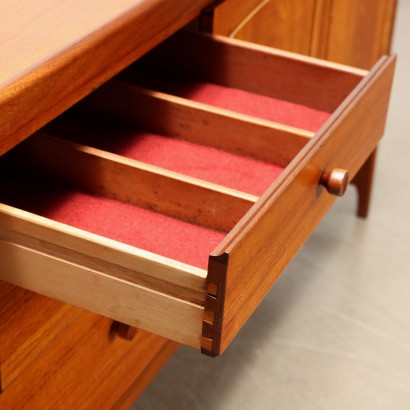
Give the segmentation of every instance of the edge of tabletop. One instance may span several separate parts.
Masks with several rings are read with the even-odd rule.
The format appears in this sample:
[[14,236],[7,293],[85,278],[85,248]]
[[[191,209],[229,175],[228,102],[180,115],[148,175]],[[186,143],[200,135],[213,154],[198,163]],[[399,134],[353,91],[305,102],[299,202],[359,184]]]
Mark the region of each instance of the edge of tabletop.
[[[111,0],[100,0],[94,4],[94,10],[89,4],[84,8],[79,0],[63,0],[57,3],[52,0],[41,0],[41,7],[30,6],[28,1],[26,7],[11,0],[6,0],[0,7],[0,14],[4,24],[0,31],[2,42],[0,49],[0,60],[12,62],[0,68],[0,155],[6,152],[106,81],[166,38],[198,16],[214,0],[122,0],[120,5],[112,5]],[[84,16],[74,20],[70,18],[79,13],[88,13],[90,17]],[[97,15],[91,15],[91,11]]]

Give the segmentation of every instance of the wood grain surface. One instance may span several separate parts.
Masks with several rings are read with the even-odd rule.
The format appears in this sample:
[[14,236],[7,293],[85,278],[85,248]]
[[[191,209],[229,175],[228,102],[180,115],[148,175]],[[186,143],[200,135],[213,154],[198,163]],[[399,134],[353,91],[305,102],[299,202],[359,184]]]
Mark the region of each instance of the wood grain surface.
[[213,33],[230,36],[235,38],[342,63],[369,70],[381,55],[389,53],[394,24],[397,0],[285,0],[243,1],[239,11],[232,13],[230,9],[235,5],[235,0],[227,2],[216,9],[214,16]]
[[[13,383],[6,386],[0,396],[0,408],[5,409],[15,409],[52,408],[59,409],[76,408],[80,409],[101,408],[121,408],[121,402],[132,396],[135,386],[143,386],[147,384],[177,347],[176,343],[148,333],[140,331],[132,342],[116,337],[111,330],[112,320],[87,312],[80,312],[80,317],[72,322],[65,321],[65,326],[55,338],[50,340],[46,349],[32,359],[30,364]],[[25,354],[34,354],[26,349]],[[62,315],[61,319],[69,318]]]
[[[41,0],[29,3],[3,0],[0,5],[0,154],[5,152],[197,15],[210,1],[121,0],[114,3],[107,1],[81,3],[77,0]],[[140,330],[133,343],[110,338],[111,320],[4,283],[0,282],[0,353],[1,381],[0,407],[5,409],[20,408],[127,408],[178,346],[174,343]],[[291,245],[287,248],[280,237],[271,236],[261,223],[249,216],[234,235],[237,240],[219,251],[230,253],[228,269],[229,278],[223,326],[226,332],[220,346],[213,345],[213,338],[204,339],[208,349],[218,353],[224,349],[274,280],[329,206],[328,199],[321,193],[318,201],[311,190],[311,202],[295,215],[295,232],[288,232]],[[337,1],[317,0],[316,14],[321,22],[314,27],[310,54],[369,69],[381,53],[389,50],[393,24],[395,0],[346,0]],[[218,33],[230,34],[263,0],[227,0],[220,8],[214,26]],[[248,236],[267,239],[271,243],[263,248],[247,248],[243,257],[251,270],[243,272],[232,270],[236,263],[242,263],[239,245],[237,254],[234,245],[247,240]],[[304,172],[298,167],[296,180],[302,187],[315,186],[319,172],[312,158],[307,154],[298,158],[309,166]],[[310,24],[307,20],[305,25],[283,27],[280,45],[296,42],[293,47],[306,48],[306,39],[296,29],[305,30]],[[381,129],[383,120],[377,117],[377,125],[370,123],[361,104],[361,113],[349,126],[354,136],[358,130],[368,136],[374,128]],[[271,193],[262,204],[266,220],[274,226],[276,234],[287,223],[264,211],[280,192],[288,192],[285,183],[278,181],[278,190]],[[268,272],[266,282],[258,276],[250,284],[250,289],[258,289],[257,299],[241,294],[239,286],[249,273]],[[103,249],[124,267],[131,268],[139,259],[123,250],[114,250]],[[150,270],[161,281],[164,273],[175,283],[182,277],[162,265],[160,271]],[[226,273],[226,261],[216,255],[211,261],[220,275]],[[367,144],[351,161],[356,170],[369,148]],[[267,246],[276,246],[284,254],[270,256]],[[291,189],[287,198],[297,198],[303,188]],[[347,131],[338,121],[336,125],[337,135],[344,135]],[[58,234],[58,240],[71,245],[71,237]],[[218,292],[215,284],[209,283],[210,296]],[[323,133],[326,147],[332,144],[324,137],[333,131],[328,129]],[[310,221],[303,212],[307,207],[312,210]],[[206,311],[208,323],[215,321],[214,315]],[[102,248],[91,246],[88,251],[100,253]],[[250,303],[243,311],[239,306],[244,300]],[[187,275],[188,287],[192,287],[192,275]],[[231,316],[239,312],[239,316],[234,321]],[[232,299],[239,295],[238,304]],[[248,33],[255,29],[246,27]],[[327,6],[334,3],[334,10]],[[343,149],[344,157],[350,157]],[[70,233],[77,241],[76,233]]]
[[[195,300],[201,299],[206,271],[162,256],[158,255],[97,235],[23,211],[13,207],[0,204],[0,217],[1,237],[10,240],[23,241],[28,246],[31,242],[30,238],[36,238],[35,244],[45,252],[50,252],[63,258],[69,256],[74,263],[81,263],[93,268],[103,269],[105,264],[112,265],[109,270],[119,277],[161,291],[161,283],[167,282],[171,294],[179,295],[183,298]],[[146,274],[135,275],[136,271],[146,271]]]
[[298,53],[309,55],[311,44],[311,37],[315,22],[316,0],[266,0],[261,5],[256,8],[230,33],[230,37],[238,39],[257,43]]
[[237,26],[257,7],[265,0],[226,0],[214,10],[213,19],[211,29],[213,33],[226,36],[230,36]]
[[[156,255],[145,252],[141,252],[136,248],[118,243],[5,205],[1,205],[1,252],[10,256],[1,260],[0,278],[21,287],[58,299],[112,318],[119,321],[157,333],[174,340],[198,347],[200,338],[206,271]],[[146,267],[147,276],[143,273]]]
[[[118,395],[119,398],[112,408],[114,410],[129,410],[131,406],[137,398],[151,382],[170,358],[175,352],[179,346],[179,345],[174,342],[167,340],[160,351],[155,350],[149,345],[145,348],[150,356],[152,355],[152,359],[150,363],[145,366],[144,369],[130,386],[121,397]],[[151,353],[152,350],[154,354]]]
[[328,25],[327,36],[318,40],[327,44],[326,52],[319,57],[368,69],[374,64],[382,54],[389,53],[393,31],[396,6],[397,0],[333,0],[327,17],[329,21]]
[[200,347],[201,323],[203,315],[203,306],[174,297],[164,293],[160,293],[111,275],[109,270],[104,272],[89,268],[81,264],[76,264],[47,253],[10,241],[0,240],[0,252],[10,256],[1,260],[0,264],[1,272],[0,279],[16,285],[102,315],[154,333],[173,340],[196,348]]
[[[81,309],[64,304],[10,284],[0,281],[0,340],[1,386],[2,390],[6,390],[31,364],[36,358],[40,356],[59,335],[69,326],[81,316]],[[0,408],[2,405],[0,393]]]
[[38,134],[25,142],[15,157],[16,161],[34,166],[38,169],[42,169],[47,174],[51,173],[71,185],[90,193],[114,199],[151,210],[193,223],[219,230],[229,231],[256,201],[258,197],[141,162],[91,147],[43,134]]
[[348,170],[351,176],[354,176],[375,148],[384,131],[391,86],[396,57],[383,57],[369,74],[349,96],[319,133],[299,154],[280,177],[260,199],[235,228],[231,231],[212,256],[208,277],[208,294],[205,307],[206,312],[203,331],[203,353],[219,354],[224,351],[289,262],[333,203],[334,199],[320,184],[321,177],[327,170],[339,167]]
[[82,2],[78,0],[62,0],[57,3],[52,0],[37,0],[35,5],[9,0],[0,3],[0,54],[2,63],[0,67],[0,154],[5,152],[79,100],[161,41],[199,15],[200,11],[212,2],[211,0],[181,0],[177,2],[168,0],[121,0],[114,3],[108,0],[93,2]]
[[[165,61],[176,71],[181,70],[198,78],[211,82],[229,87],[238,88],[246,91],[303,105],[322,111],[333,112],[367,73],[367,71],[310,57],[223,37],[185,31],[178,33],[163,43],[145,59],[148,64],[158,61]],[[188,53],[190,58],[185,58]]]
[[376,160],[377,149],[372,152],[366,161],[351,182],[354,186],[355,185],[358,191],[358,202],[357,213],[359,217],[366,218],[369,213],[371,196]]
[[210,146],[240,155],[248,156],[286,166],[313,136],[313,132],[256,118],[165,93],[143,89],[132,84],[133,73],[131,69],[126,75],[121,76],[121,81],[113,80],[101,87],[84,100],[81,104],[86,107],[148,129],[152,131],[204,145]]

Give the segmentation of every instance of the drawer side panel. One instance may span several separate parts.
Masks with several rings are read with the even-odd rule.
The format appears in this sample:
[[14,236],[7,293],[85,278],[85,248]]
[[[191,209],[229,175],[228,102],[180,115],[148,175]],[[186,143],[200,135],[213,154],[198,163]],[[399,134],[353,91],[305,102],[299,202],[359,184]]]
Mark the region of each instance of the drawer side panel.
[[24,288],[91,311],[154,333],[193,347],[199,348],[200,342],[203,307],[150,289],[106,273],[77,264],[7,240],[0,240],[0,253],[7,256],[0,259],[0,279]]

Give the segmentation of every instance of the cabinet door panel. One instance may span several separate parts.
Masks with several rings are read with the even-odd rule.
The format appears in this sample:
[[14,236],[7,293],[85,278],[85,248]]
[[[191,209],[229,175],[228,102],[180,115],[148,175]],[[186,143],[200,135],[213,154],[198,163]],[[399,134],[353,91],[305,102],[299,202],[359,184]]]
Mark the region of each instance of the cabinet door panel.
[[252,11],[236,28],[232,33],[232,37],[243,40],[254,42],[273,47],[304,54],[310,54],[311,42],[315,13],[315,6],[316,0],[269,0],[263,2],[258,8]]
[[317,56],[331,60],[364,68],[368,68],[378,59],[380,55],[388,53],[390,48],[394,17],[396,5],[396,0],[333,0],[331,9],[329,31],[327,41],[327,50],[326,55]]
[[265,0],[226,0],[214,10],[213,17],[213,27],[212,31],[216,34],[230,36],[231,34],[241,22],[261,4]]
[[215,34],[228,35],[235,38],[312,56],[358,67],[368,69],[376,62],[381,55],[389,53],[392,35],[397,0],[272,0],[243,2],[239,8],[233,0],[220,7],[215,11],[213,30]]

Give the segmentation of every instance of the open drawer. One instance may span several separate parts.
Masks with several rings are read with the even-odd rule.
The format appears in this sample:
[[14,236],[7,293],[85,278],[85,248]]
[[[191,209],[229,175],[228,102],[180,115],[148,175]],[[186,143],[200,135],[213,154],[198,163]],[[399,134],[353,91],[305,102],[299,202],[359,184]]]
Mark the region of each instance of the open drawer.
[[[194,347],[209,355],[222,353],[335,200],[333,193],[342,193],[345,184],[353,178],[375,148],[383,133],[396,57],[384,57],[369,72],[233,40],[183,31],[167,41],[4,157],[1,165],[2,185],[0,213],[0,279],[81,307]],[[335,167],[348,171],[337,181]]]

